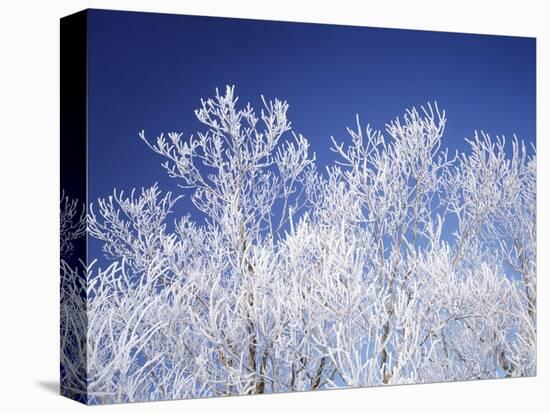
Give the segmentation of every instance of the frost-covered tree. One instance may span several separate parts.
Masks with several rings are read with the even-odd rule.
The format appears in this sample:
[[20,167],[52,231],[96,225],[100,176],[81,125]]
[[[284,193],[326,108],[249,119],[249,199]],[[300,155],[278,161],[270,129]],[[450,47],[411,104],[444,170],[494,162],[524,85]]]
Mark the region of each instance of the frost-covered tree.
[[[69,321],[74,325],[87,323],[84,343],[76,344],[69,355],[87,354],[86,386],[89,400],[96,403],[246,394],[341,387],[535,375],[536,306],[535,242],[536,160],[516,138],[508,149],[504,140],[476,133],[466,154],[449,154],[442,142],[447,115],[435,105],[409,110],[386,125],[385,133],[357,124],[343,143],[333,138],[334,164],[318,172],[307,139],[291,130],[287,102],[263,100],[259,114],[248,104],[240,107],[232,86],[223,93],[202,102],[195,115],[205,128],[187,139],[180,133],[163,134],[151,142],[142,131],[139,137],[164,160],[162,165],[183,189],[179,196],[161,192],[157,185],[126,196],[120,191],[89,206],[88,233],[101,241],[109,265],[101,269],[96,261],[84,269],[86,285],[66,292],[67,297],[78,296],[77,289],[85,289],[87,321]],[[180,198],[189,196],[197,214],[175,218],[174,225],[167,225]],[[77,270],[66,267],[67,276]]]
[[65,194],[65,191],[62,192],[60,203],[60,254],[61,258],[68,259],[74,251],[74,242],[79,239],[85,236],[86,230],[86,211],[83,205],[80,205],[78,199],[71,198]]
[[60,355],[60,377],[61,393],[83,402],[86,390],[86,338],[87,334],[86,295],[86,278],[82,271],[85,267],[82,255],[82,242],[86,233],[86,210],[84,204],[75,198],[71,198],[62,191],[60,203]]

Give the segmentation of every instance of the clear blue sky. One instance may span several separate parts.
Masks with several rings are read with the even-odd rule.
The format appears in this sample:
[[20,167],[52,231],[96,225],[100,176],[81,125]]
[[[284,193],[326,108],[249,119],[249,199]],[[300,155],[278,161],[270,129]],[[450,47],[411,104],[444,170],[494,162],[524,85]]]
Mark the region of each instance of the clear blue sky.
[[258,107],[260,95],[287,100],[290,104],[289,117],[295,130],[308,137],[321,167],[335,158],[329,150],[330,136],[346,139],[345,126],[354,126],[356,113],[376,128],[383,129],[386,122],[403,112],[405,108],[435,100],[447,111],[448,121],[444,143],[451,149],[465,150],[464,137],[471,137],[475,129],[510,137],[515,134],[529,142],[535,143],[535,74],[536,44],[533,38],[478,35],[326,25],[90,10],[88,23],[89,153],[89,201],[109,195],[114,187],[128,191],[133,187],[146,187],[158,181],[162,189],[177,191],[175,180],[169,179],[160,165],[162,158],[151,151],[137,136],[142,128],[152,140],[161,132],[180,131],[187,136],[202,128],[192,113],[200,105],[200,99],[212,96],[216,87],[234,84],[241,103],[249,102]]

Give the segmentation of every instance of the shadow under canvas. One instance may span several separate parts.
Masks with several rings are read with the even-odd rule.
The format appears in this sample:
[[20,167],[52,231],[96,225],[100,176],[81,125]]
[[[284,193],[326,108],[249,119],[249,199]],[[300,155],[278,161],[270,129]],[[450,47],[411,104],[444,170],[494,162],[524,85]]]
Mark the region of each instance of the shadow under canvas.
[[49,392],[54,394],[59,395],[60,392],[59,383],[58,381],[37,381],[36,384],[41,388]]

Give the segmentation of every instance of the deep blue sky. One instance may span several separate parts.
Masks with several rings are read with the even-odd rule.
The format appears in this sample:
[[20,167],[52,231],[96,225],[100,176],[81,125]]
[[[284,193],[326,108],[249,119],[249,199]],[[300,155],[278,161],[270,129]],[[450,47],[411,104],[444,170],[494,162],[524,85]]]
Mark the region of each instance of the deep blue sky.
[[295,130],[308,138],[320,164],[325,164],[335,157],[329,148],[331,134],[342,140],[347,138],[345,127],[355,125],[355,113],[378,129],[407,108],[435,100],[447,111],[448,120],[444,143],[451,149],[465,150],[464,137],[471,137],[475,129],[510,137],[515,133],[526,141],[535,143],[535,40],[531,38],[478,35],[326,25],[90,10],[88,23],[89,157],[89,201],[109,195],[114,188],[128,190],[134,187],[148,186],[158,181],[163,190],[177,190],[175,180],[169,179],[160,164],[163,159],[149,150],[137,135],[142,128],[152,140],[161,132],[182,131],[186,137],[201,128],[193,113],[202,98],[212,97],[216,87],[223,89],[226,84],[234,84],[241,103],[250,102],[258,108],[260,95],[287,100],[290,104],[289,117]]

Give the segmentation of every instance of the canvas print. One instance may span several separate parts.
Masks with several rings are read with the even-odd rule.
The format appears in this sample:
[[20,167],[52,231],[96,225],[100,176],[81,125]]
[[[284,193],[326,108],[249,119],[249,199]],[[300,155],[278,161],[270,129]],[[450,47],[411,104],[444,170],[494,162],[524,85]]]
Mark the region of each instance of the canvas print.
[[88,10],[61,19],[61,327],[61,394],[87,404],[102,404],[532,376],[536,375],[537,300],[536,295],[536,40],[532,38],[94,10]]

